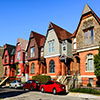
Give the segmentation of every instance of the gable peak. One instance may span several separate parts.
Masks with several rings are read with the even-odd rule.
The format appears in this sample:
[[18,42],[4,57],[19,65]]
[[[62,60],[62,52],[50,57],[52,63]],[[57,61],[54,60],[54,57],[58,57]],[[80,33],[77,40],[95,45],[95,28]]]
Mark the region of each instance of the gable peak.
[[91,9],[88,4],[85,4],[85,6],[83,10],[82,15],[91,11]]
[[53,27],[52,23],[53,24],[54,23],[50,22],[48,29],[54,28]]

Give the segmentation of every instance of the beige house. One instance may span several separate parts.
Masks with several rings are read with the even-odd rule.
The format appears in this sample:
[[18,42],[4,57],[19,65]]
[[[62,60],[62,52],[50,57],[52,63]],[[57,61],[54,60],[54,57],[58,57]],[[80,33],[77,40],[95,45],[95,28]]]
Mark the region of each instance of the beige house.
[[58,26],[51,22],[49,25],[47,32],[46,38],[44,44],[44,58],[46,59],[47,75],[49,75],[53,77],[55,77],[61,75],[67,75],[68,73],[69,70],[70,72],[70,63],[72,56],[72,48],[71,33],[70,33],[67,31]]

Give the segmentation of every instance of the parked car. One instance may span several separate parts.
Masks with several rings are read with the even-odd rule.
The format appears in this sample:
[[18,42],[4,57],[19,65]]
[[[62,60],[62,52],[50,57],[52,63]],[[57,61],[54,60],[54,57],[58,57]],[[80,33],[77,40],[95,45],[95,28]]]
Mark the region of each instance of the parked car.
[[40,83],[38,81],[34,80],[28,80],[23,86],[24,91],[25,90],[28,89],[32,91],[32,90],[36,90],[37,88],[37,91],[40,87]]
[[23,86],[23,85],[20,81],[16,80],[15,80],[9,84],[9,88],[22,88]]
[[65,94],[66,90],[65,85],[63,85],[58,82],[52,81],[48,81],[47,83],[40,86],[41,93],[42,92],[50,92],[54,94],[61,93],[59,92],[64,92]]

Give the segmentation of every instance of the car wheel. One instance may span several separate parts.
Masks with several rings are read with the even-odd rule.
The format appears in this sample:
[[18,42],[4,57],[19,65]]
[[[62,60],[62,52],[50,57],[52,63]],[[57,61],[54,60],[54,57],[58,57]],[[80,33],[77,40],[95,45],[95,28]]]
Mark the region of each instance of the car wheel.
[[30,89],[32,92],[34,89],[34,87],[32,85]]
[[54,87],[53,92],[54,95],[57,94],[56,87],[55,89]]
[[11,85],[9,85],[9,88],[11,88]]
[[23,89],[25,92],[26,89],[24,85]]
[[41,91],[43,94],[44,92],[44,88],[42,86]]
[[15,85],[15,89],[17,89],[17,85]]

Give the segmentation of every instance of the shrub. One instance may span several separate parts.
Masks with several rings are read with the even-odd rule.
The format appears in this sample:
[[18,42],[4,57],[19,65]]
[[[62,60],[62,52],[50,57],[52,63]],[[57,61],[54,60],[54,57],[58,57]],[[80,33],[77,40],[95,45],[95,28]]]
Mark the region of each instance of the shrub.
[[88,82],[87,87],[92,87],[91,83],[89,83]]
[[51,77],[50,76],[42,75],[37,75],[32,77],[33,80],[37,80],[39,83],[44,84],[51,80]]
[[95,94],[100,95],[100,90],[93,89],[87,88],[75,88],[71,89],[71,92],[75,92],[86,93]]

